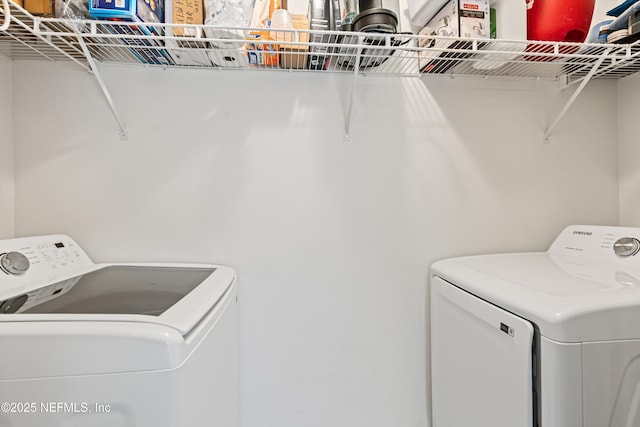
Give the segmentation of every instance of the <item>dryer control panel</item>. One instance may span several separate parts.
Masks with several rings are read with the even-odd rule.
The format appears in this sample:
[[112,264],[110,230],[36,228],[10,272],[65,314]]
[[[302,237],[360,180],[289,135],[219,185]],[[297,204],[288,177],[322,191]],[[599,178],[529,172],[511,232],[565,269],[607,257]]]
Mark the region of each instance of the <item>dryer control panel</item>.
[[71,238],[65,235],[49,235],[14,239],[0,240],[0,301],[6,297],[24,294],[32,290],[57,281],[63,280],[79,271],[90,269],[95,265],[81,247]]
[[602,262],[626,265],[634,265],[640,267],[640,228],[579,225],[573,225],[568,227],[559,235],[551,246],[548,252],[552,254],[573,256],[597,260]]

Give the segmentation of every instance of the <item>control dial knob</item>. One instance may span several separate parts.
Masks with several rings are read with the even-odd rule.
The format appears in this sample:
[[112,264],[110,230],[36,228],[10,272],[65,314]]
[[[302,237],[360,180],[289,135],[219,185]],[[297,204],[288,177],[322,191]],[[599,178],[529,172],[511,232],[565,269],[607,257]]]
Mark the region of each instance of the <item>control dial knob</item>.
[[635,255],[640,251],[640,241],[635,238],[625,237],[617,240],[614,244],[613,248],[616,255],[620,257],[627,257]]
[[9,253],[0,254],[0,269],[6,273],[10,275],[21,275],[25,273],[30,267],[30,263],[27,257],[23,254],[19,252],[7,252]]

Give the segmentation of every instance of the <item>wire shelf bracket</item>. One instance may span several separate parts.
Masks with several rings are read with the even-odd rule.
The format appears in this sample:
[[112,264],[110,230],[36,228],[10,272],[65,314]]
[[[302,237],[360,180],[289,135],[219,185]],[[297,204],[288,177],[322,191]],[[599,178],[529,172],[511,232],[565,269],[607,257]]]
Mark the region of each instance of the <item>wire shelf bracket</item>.
[[94,59],[85,42],[80,34],[78,34],[78,40],[84,54],[85,54],[87,61],[96,80],[101,89],[102,92],[120,129],[119,133],[120,139],[124,141],[128,139],[128,133],[124,124],[113,101],[113,99],[103,79],[97,63]]
[[[350,141],[351,138],[350,133],[350,127],[352,119],[353,107],[355,97],[356,93],[357,82],[359,77],[359,67],[362,53],[362,49],[358,47],[356,55],[353,72],[353,79],[350,93],[348,103],[346,115],[345,120],[345,124],[344,141]],[[360,44],[362,44],[363,37],[359,35],[358,39]]]
[[603,62],[609,56],[610,49],[607,49],[597,61],[593,65],[591,69],[584,78],[560,111],[553,122],[547,128],[544,133],[544,143],[546,144],[550,143],[550,138],[551,134],[583,90],[599,69]]

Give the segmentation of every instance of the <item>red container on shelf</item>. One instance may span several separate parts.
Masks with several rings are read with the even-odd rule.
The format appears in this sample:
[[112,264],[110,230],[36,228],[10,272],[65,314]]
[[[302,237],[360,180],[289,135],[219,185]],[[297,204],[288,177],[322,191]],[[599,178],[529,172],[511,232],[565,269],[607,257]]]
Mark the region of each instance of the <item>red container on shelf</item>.
[[589,31],[595,4],[595,0],[528,0],[527,27],[527,38],[531,40],[546,41],[571,42],[584,43]]

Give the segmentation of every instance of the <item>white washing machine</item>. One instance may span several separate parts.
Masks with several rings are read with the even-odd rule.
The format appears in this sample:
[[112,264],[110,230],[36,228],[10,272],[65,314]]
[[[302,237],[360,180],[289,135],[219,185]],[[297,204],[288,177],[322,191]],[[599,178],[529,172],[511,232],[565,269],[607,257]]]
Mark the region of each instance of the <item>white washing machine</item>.
[[570,226],[559,235],[547,252],[472,256],[438,261],[431,266],[431,311],[432,417],[434,427],[640,427],[640,254],[640,229],[596,226]]
[[0,404],[0,427],[13,427],[189,427],[204,426],[237,427],[239,423],[238,326],[235,272],[228,267],[203,264],[94,264],[76,242],[63,234],[0,241]]

